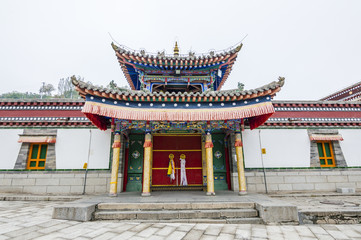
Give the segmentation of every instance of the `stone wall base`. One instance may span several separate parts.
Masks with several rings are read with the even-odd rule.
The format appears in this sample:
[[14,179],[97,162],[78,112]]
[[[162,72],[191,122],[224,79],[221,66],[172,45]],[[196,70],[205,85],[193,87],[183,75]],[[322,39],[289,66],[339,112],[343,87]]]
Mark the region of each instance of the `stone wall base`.
[[[336,188],[354,188],[359,191],[361,191],[361,168],[349,168],[333,169],[329,169],[289,169],[285,170],[281,169],[266,169],[266,179],[268,192],[303,192],[307,191],[330,192],[336,192]],[[264,175],[263,170],[246,170],[247,186],[249,192],[265,193]]]
[[[77,195],[83,193],[85,171],[11,171],[0,172],[0,192],[7,193],[19,193],[42,194],[52,194],[56,195],[61,194],[71,195],[72,194]],[[88,171],[85,192],[87,194],[105,194],[109,192],[110,178],[110,170],[101,170],[97,171]],[[119,173],[118,186],[118,192],[121,192],[123,183],[123,175]]]
[[[266,175],[267,187],[269,192],[309,192],[313,191],[324,192],[336,192],[336,188],[353,188],[357,191],[361,191],[361,168],[346,168],[344,169],[290,169],[284,170],[266,169]],[[54,195],[63,194],[82,194],[84,181],[84,171],[4,171],[0,173],[0,192],[7,193],[56,194]],[[110,176],[110,170],[99,170],[95,171],[89,171],[87,179],[86,194],[106,194],[109,192]],[[254,170],[246,169],[247,189],[248,193],[265,193],[264,176],[262,170]],[[238,175],[233,173],[231,178],[233,190],[238,192]],[[123,176],[120,172],[118,183],[118,192],[121,192],[123,181]]]

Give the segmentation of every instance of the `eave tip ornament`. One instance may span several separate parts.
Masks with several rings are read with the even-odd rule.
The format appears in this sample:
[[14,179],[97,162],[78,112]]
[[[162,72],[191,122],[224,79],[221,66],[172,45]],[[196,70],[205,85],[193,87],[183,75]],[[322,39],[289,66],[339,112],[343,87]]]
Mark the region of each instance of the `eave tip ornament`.
[[242,43],[235,48],[236,52],[239,52],[241,49],[243,45]]
[[280,87],[282,87],[283,86],[285,81],[285,77],[283,77],[279,76],[278,80],[279,80]]
[[116,51],[118,51],[119,47],[118,49],[118,45],[117,47],[113,42],[111,44],[112,48]]
[[73,84],[74,85],[78,85],[79,83],[79,82],[76,78],[74,74],[72,77],[71,75],[71,80]]

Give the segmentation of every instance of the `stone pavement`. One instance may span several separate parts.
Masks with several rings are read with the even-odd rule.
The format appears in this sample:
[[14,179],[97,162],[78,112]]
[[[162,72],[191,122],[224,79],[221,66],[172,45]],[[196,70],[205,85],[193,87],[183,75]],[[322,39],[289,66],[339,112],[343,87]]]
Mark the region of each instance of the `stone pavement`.
[[56,220],[51,218],[53,207],[59,204],[59,202],[51,201],[0,201],[0,240],[5,239],[97,239],[105,240],[108,239],[168,239],[172,240],[183,239],[244,239],[273,239],[277,240],[284,239],[289,239],[293,240],[302,239],[318,239],[322,240],[331,239],[361,239],[361,224],[349,225],[307,225],[291,226],[269,225],[233,224],[192,224],[170,223],[143,223],[111,221],[81,222],[62,220]]
[[332,209],[334,211],[338,210],[339,211],[344,211],[361,210],[361,194],[352,194],[346,195],[348,194],[326,193],[311,193],[307,194],[303,194],[277,194],[271,195],[273,198],[288,202],[292,204],[297,206],[300,211],[310,211],[315,209],[325,211]]

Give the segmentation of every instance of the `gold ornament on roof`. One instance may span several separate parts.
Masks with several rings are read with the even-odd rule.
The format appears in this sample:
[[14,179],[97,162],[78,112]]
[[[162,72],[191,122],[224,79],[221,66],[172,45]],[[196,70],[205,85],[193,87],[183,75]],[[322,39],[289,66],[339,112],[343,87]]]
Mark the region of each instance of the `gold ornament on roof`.
[[179,56],[179,49],[177,44],[177,40],[175,43],[174,52],[174,56]]

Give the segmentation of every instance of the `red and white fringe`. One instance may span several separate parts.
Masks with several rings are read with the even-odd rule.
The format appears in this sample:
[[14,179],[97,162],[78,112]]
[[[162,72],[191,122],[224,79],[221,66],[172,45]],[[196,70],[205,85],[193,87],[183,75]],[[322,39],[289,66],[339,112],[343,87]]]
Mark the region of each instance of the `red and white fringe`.
[[112,146],[112,148],[121,148],[121,142],[114,142]]
[[145,148],[148,147],[152,147],[152,141],[150,140],[145,140],[143,147]]
[[205,144],[205,148],[213,148],[214,146],[212,142],[213,141],[206,141]]
[[242,141],[243,140],[236,140],[235,143],[235,147],[242,147],[243,146]]
[[267,114],[274,113],[275,111],[272,103],[268,103],[259,105],[249,106],[243,108],[239,108],[235,110],[222,111],[220,108],[219,111],[214,111],[212,108],[210,111],[206,111],[205,112],[203,108],[202,111],[194,110],[194,112],[186,111],[169,111],[161,109],[158,111],[153,110],[151,111],[143,110],[139,111],[139,109],[133,108],[126,109],[122,108],[109,107],[106,105],[94,104],[90,102],[86,102],[83,109],[83,113],[88,113],[120,119],[135,120],[158,121],[201,121],[222,120],[237,119],[248,118]]

